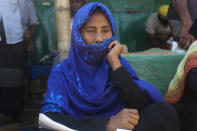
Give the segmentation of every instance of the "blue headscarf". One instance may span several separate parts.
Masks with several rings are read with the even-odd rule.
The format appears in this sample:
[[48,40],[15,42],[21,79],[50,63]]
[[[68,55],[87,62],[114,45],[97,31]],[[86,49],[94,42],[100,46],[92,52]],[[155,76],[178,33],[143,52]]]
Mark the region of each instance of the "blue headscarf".
[[[52,70],[48,83],[48,88],[45,99],[42,104],[42,112],[57,112],[67,114],[76,117],[87,116],[91,115],[104,116],[112,116],[119,112],[124,106],[121,102],[117,89],[109,79],[109,76],[112,70],[108,63],[106,59],[107,48],[110,43],[114,40],[116,40],[115,24],[111,13],[107,7],[100,3],[96,2],[87,4],[78,10],[77,14],[75,16],[73,25],[72,29],[71,40],[71,46],[69,54],[68,59],[63,61]],[[103,11],[109,22],[111,26],[113,35],[112,37],[98,44],[94,44],[86,45],[83,40],[80,33],[80,29],[83,25],[91,16],[95,9],[99,8]],[[139,80],[137,76],[127,61],[120,57],[121,64],[124,66],[131,75],[135,82],[144,90],[149,94],[153,101],[163,101],[162,97],[158,91],[154,87],[148,83],[144,81]]]

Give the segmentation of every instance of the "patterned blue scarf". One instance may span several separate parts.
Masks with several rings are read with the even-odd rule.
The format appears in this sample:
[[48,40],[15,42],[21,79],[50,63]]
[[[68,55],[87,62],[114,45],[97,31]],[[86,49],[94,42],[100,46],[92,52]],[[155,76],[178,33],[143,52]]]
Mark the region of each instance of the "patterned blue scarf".
[[[122,103],[121,103],[117,88],[109,80],[109,76],[112,71],[106,59],[107,48],[110,43],[114,40],[116,40],[115,24],[111,13],[107,7],[100,3],[96,2],[94,3],[90,3],[80,8],[75,16],[73,25],[72,29],[71,40],[71,46],[68,59],[61,62],[61,64],[55,67],[52,72],[48,82],[48,88],[47,93],[45,99],[42,104],[42,112],[57,112],[67,114],[76,117],[95,115],[100,116],[112,116],[119,112],[123,107]],[[93,12],[98,6],[102,10],[107,18],[112,28],[113,36],[99,44],[94,44],[86,45],[82,39],[80,32],[80,29],[85,22],[89,19]],[[148,83],[144,81],[139,80],[137,76],[127,61],[120,57],[121,64],[124,66],[131,75],[135,82],[144,90],[149,93],[150,97],[155,101],[161,101],[163,100],[160,94],[153,86]]]

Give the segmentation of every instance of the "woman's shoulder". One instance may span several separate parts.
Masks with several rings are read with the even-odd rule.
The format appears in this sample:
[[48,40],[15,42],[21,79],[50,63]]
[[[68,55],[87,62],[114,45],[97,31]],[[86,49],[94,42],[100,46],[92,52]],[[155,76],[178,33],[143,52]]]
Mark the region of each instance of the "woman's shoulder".
[[127,60],[122,57],[120,57],[120,61],[123,67],[126,68],[127,71],[133,70],[128,60]]
[[63,61],[55,66],[52,70],[50,74],[49,81],[54,81],[52,82],[56,81],[57,83],[57,81],[61,83],[67,80],[71,80],[73,77],[73,71],[70,64],[69,60],[63,60]]
[[68,70],[71,70],[71,66],[72,67],[70,63],[70,60],[68,59],[66,59],[64,60],[58,64],[54,66],[51,72],[51,74],[56,73],[64,72]]

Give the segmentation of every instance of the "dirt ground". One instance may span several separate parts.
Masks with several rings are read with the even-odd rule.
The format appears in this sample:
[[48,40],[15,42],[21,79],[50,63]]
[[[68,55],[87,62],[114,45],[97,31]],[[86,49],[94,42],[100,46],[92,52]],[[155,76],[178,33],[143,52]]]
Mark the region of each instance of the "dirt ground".
[[40,111],[40,109],[38,108],[28,108],[30,109],[25,109],[24,115],[28,118],[29,118],[30,122],[28,123],[20,123],[14,122],[7,125],[0,126],[0,131],[17,131],[23,128],[28,127],[38,127],[38,115]]

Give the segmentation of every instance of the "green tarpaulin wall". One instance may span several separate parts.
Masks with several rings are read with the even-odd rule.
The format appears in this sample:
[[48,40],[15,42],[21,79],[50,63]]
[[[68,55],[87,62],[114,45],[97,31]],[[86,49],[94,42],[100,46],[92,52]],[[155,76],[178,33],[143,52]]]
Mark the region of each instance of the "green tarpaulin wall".
[[[163,4],[167,4],[171,1],[169,0],[87,0],[87,2],[91,2],[96,1],[104,3],[112,12],[114,16],[116,23],[117,31],[117,35],[120,42],[127,45],[129,49],[130,52],[137,51],[141,51],[146,49],[146,39],[145,24],[146,20],[150,14],[156,11],[157,11],[158,7]],[[33,64],[40,65],[44,64],[38,61],[46,54],[53,51],[57,48],[57,41],[56,22],[54,6],[54,0],[33,0],[37,10],[37,13],[40,23],[36,32],[36,34],[34,38],[34,51]],[[45,64],[49,64],[52,62],[47,62],[49,63],[45,63]]]
[[161,91],[162,95],[164,95],[168,88],[169,84],[177,70],[177,68],[184,55],[179,54],[171,52],[166,50],[162,50],[157,48],[154,48],[149,50],[141,52],[122,55],[124,58],[128,60],[132,67],[135,71],[140,79],[143,80],[147,81],[151,83]]

